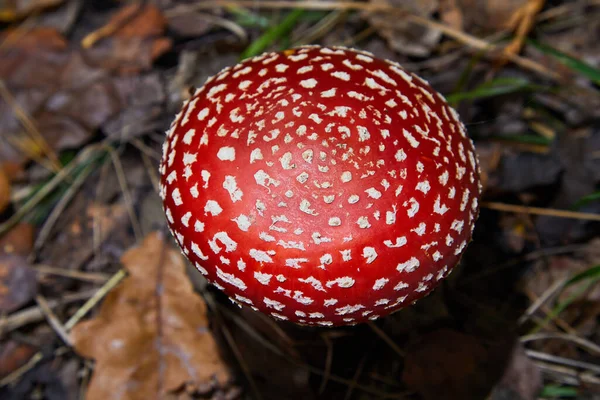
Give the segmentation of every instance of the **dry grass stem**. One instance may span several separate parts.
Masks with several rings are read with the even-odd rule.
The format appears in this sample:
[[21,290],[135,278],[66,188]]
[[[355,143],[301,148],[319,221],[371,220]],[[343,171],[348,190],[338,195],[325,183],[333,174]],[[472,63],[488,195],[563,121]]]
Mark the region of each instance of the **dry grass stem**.
[[404,358],[406,354],[386,333],[373,322],[369,322],[369,327],[398,355],[402,358]]
[[42,312],[45,316],[49,324],[60,338],[65,343],[70,347],[72,347],[72,343],[64,326],[57,317],[52,310],[45,297],[41,295],[37,295],[35,298]]
[[59,276],[76,279],[82,281],[102,284],[106,282],[110,277],[110,276],[101,273],[85,272],[80,271],[54,267],[42,264],[38,264],[33,266],[34,269],[40,273]]
[[[38,306],[34,306],[16,312],[3,319],[0,319],[0,332],[9,332],[31,323],[39,322],[44,319],[44,315]],[[89,299],[97,291],[94,289],[71,294],[64,295],[61,299],[53,300],[48,300],[48,305],[51,309],[69,304],[75,302]]]
[[484,202],[480,205],[484,208],[500,211],[516,213],[522,213],[527,214],[548,216],[560,218],[564,218],[593,221],[600,221],[600,214],[588,213],[546,208],[534,207],[508,204],[497,202]]
[[556,339],[566,341],[573,342],[581,348],[596,356],[600,356],[600,345],[599,345],[579,336],[571,334],[557,333],[537,333],[533,334],[527,335],[521,337],[520,340],[523,343],[527,343],[532,341]]
[[100,288],[96,291],[94,295],[79,308],[69,319],[65,324],[65,329],[69,331],[94,307],[115,287],[127,276],[127,272],[123,269],[121,269],[116,273]]
[[93,170],[93,163],[89,163],[70,185],[53,209],[49,216],[46,219],[36,238],[33,249],[35,253],[43,247],[54,226],[72,199],[84,183]]
[[108,149],[115,171],[120,188],[122,192],[126,208],[129,216],[137,243],[143,239],[143,235],[140,223],[135,212],[133,202],[122,165],[119,157],[114,149],[108,147]]
[[51,171],[56,172],[61,169],[61,165],[57,155],[54,151],[48,144],[35,125],[33,121],[23,108],[19,105],[14,97],[6,86],[3,80],[0,80],[0,96],[11,108],[13,113],[19,120],[27,133],[31,139],[42,152],[50,161]]
[[[285,1],[251,0],[241,0],[239,1],[208,1],[175,7],[165,12],[168,17],[186,14],[194,11],[212,9],[220,7],[240,7],[274,9],[295,9],[299,8],[317,10],[359,10],[367,12],[387,12],[397,14],[415,24],[438,30],[461,43],[479,51],[491,52],[497,50],[501,57],[500,47],[462,31],[440,23],[410,13],[403,9],[384,3],[370,3],[351,1],[342,1],[338,2],[328,1]],[[510,61],[523,68],[537,73],[551,79],[557,80],[561,77],[555,72],[532,60],[515,54],[507,54],[506,56]]]
[[72,161],[69,164],[58,171],[55,176],[38,191],[19,209],[6,221],[0,224],[0,235],[5,233],[22,219],[26,215],[32,210],[48,195],[59,185],[66,180],[77,166],[93,157],[102,146],[93,145],[86,148]]
[[595,374],[600,374],[600,365],[584,362],[563,357],[556,356],[549,354],[537,351],[531,350],[525,350],[526,354],[531,358],[535,360],[548,362],[562,366],[578,368],[579,369],[587,370]]

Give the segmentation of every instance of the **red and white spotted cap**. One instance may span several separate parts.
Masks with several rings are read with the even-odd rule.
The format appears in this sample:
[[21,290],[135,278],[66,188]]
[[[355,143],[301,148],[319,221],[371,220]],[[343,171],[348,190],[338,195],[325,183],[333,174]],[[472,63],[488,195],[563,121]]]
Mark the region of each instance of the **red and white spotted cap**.
[[226,69],[210,79],[187,102],[167,133],[161,168],[161,193],[169,226],[186,256],[210,282],[235,300],[279,319],[308,325],[337,326],[373,320],[411,304],[431,291],[454,268],[470,239],[479,208],[480,183],[476,154],[455,111],[424,81],[395,63],[375,58],[372,54],[349,49],[312,46],[276,53],[263,54]]

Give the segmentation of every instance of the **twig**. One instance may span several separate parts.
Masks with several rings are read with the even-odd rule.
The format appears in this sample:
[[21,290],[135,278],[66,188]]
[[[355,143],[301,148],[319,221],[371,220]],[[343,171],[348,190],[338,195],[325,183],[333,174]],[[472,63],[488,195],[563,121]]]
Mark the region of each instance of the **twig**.
[[51,171],[56,172],[61,169],[61,164],[56,154],[46,141],[31,119],[19,104],[6,86],[3,80],[0,79],[0,95],[5,102],[10,106],[13,112],[17,117],[25,129],[25,132],[28,133],[31,138],[48,158],[51,163]]
[[87,301],[74,313],[64,325],[67,331],[69,331],[97,304],[115,287],[127,276],[127,272],[123,269],[121,269],[116,273]]
[[214,314],[223,335],[229,347],[233,353],[243,372],[250,385],[253,394],[256,400],[262,400],[263,397],[253,377],[249,367],[245,360],[230,331],[224,323],[222,319],[217,305],[213,298],[210,294],[206,293],[204,297],[207,304],[215,313]]
[[560,376],[559,380],[563,383],[578,386],[582,383],[600,385],[600,379],[588,373],[581,373],[575,369],[540,361],[533,361],[540,369],[540,370],[548,375],[552,375],[553,378],[558,378],[557,375]]
[[333,344],[330,338],[326,335],[322,335],[323,339],[327,346],[327,351],[326,355],[325,364],[324,374],[322,378],[321,384],[319,388],[319,394],[323,394],[327,385],[332,370],[333,354]]
[[141,158],[147,173],[154,189],[155,193],[159,192],[160,179],[157,173],[158,169],[156,167],[152,162],[147,154],[143,152],[140,152]]
[[[360,10],[368,12],[384,12],[393,13],[404,18],[413,23],[440,31],[446,35],[474,49],[487,52],[495,50],[499,50],[498,46],[464,32],[451,27],[410,13],[406,10],[386,3],[371,3],[352,1],[342,1],[338,2],[328,1],[280,1],[258,0],[241,0],[239,1],[207,1],[175,7],[165,12],[168,17],[183,14],[193,11],[223,7],[256,7],[276,9],[291,9],[336,10]],[[560,75],[533,60],[513,54],[507,54],[508,59],[521,67],[535,72],[549,78],[556,80],[560,79]]]
[[358,380],[364,368],[364,366],[367,360],[370,353],[370,351],[366,350],[368,351],[365,351],[357,367],[353,376],[351,385],[349,385],[345,394],[344,400],[349,400],[352,396],[352,394],[358,382]]
[[596,374],[600,374],[600,365],[584,362],[563,357],[556,356],[549,354],[533,350],[525,350],[525,352],[531,359],[549,362],[559,365],[583,369],[590,371]]
[[536,299],[525,311],[522,316],[518,320],[518,324],[521,325],[527,321],[534,313],[548,301],[559,293],[564,287],[568,279],[557,280],[557,281],[544,291],[541,296]]
[[57,334],[63,341],[66,344],[70,347],[72,347],[72,343],[64,326],[57,317],[52,310],[49,305],[46,299],[41,295],[37,295],[35,298],[42,312],[45,316],[48,322]]
[[[4,319],[0,319],[0,331],[5,333],[19,328],[25,325],[43,320],[44,316],[39,307],[33,306],[14,313],[8,316]],[[48,305],[51,309],[74,302],[89,299],[96,291],[95,289],[71,294],[63,295],[60,300],[49,300]]]
[[600,221],[600,214],[579,212],[564,210],[545,208],[515,205],[497,202],[485,202],[480,205],[484,208],[500,211],[538,215],[549,216],[553,217],[594,221]]
[[122,164],[114,149],[108,148],[109,153],[114,167],[119,185],[122,191],[127,211],[129,215],[135,237],[138,242],[142,240],[143,235],[140,223],[135,213],[133,202],[122,165]]
[[55,224],[60,216],[61,216],[64,210],[86,180],[93,170],[93,162],[86,166],[72,183],[56,205],[44,223],[35,241],[33,251],[34,254],[38,252],[44,245]]
[[84,150],[72,161],[66,166],[58,171],[54,177],[37,192],[18,210],[6,221],[0,225],[0,235],[4,234],[15,225],[36,206],[60,184],[64,181],[79,164],[91,157],[103,146],[90,146]]
[[[125,270],[121,269],[116,273],[99,289],[95,292],[93,296],[86,301],[68,320],[64,325],[64,331],[68,333],[80,320],[82,318],[124,278],[127,274]],[[20,378],[25,373],[34,367],[43,359],[43,355],[41,352],[37,352],[23,367],[16,370],[12,373],[1,380],[0,381],[0,388]]]
[[81,41],[81,45],[84,49],[88,49],[94,46],[96,42],[112,35],[134,19],[141,13],[145,5],[143,0],[137,4],[131,9],[130,9],[128,14],[116,20],[112,21],[98,29],[86,35]]
[[47,274],[61,276],[94,283],[98,283],[103,284],[110,278],[107,274],[88,272],[84,272],[80,271],[54,267],[46,265],[41,264],[37,264],[32,267],[38,272],[43,274]]
[[371,321],[368,323],[370,327],[388,346],[398,355],[402,358],[404,358],[406,354],[385,332],[374,323],[374,322]]
[[521,343],[526,343],[532,341],[553,339],[557,339],[572,342],[584,349],[588,351],[597,355],[600,355],[600,345],[599,345],[588,340],[575,335],[570,334],[558,333],[534,333],[536,334],[525,335],[520,338]]

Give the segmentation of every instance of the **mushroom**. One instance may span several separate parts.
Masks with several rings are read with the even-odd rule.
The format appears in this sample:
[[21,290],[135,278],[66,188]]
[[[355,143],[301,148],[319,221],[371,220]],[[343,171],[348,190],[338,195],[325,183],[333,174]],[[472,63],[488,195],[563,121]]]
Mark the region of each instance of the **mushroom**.
[[263,54],[225,69],[210,79],[187,101],[168,131],[163,150],[160,191],[169,227],[184,254],[211,283],[226,293],[232,300],[280,319],[306,325],[337,326],[359,323],[385,316],[428,294],[454,268],[470,240],[479,209],[478,200],[481,190],[478,163],[473,145],[455,111],[425,81],[408,72],[395,62],[378,59],[366,52],[344,48],[307,46],[281,52]]

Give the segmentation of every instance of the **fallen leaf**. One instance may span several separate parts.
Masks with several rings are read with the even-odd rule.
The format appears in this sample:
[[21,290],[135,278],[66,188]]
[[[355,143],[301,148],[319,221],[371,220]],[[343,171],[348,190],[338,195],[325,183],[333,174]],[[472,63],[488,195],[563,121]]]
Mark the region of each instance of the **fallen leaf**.
[[2,167],[0,167],[0,214],[7,208],[11,201],[10,193],[11,195],[11,185],[7,175]]
[[486,32],[492,32],[511,28],[513,16],[528,0],[457,0],[467,22],[465,25],[472,29],[475,28],[482,29]]
[[[441,37],[441,32],[406,21],[392,13],[381,12],[369,14],[368,19],[373,28],[383,37],[387,40],[390,47],[400,53],[412,56],[424,57],[429,55],[433,49],[438,43]],[[422,17],[431,17],[439,8],[439,0],[370,0],[374,5],[383,4],[388,4]]]
[[33,346],[26,344],[17,342],[12,340],[9,340],[0,345],[0,377],[4,377],[25,364],[35,352],[36,350]]
[[86,399],[124,399],[128,400],[160,398],[186,388],[197,388],[209,385],[222,386],[230,380],[230,373],[219,355],[216,343],[209,330],[205,304],[200,296],[195,293],[185,273],[185,261],[178,251],[168,246],[160,234],[154,233],[146,237],[141,245],[128,251],[122,258],[122,262],[129,275],[122,284],[108,293],[96,318],[76,325],[71,334],[75,349],[83,356],[95,359],[95,370],[87,392]]
[[[111,205],[97,204],[89,198],[96,195],[82,192],[73,199],[70,207],[65,212],[61,222],[54,227],[56,234],[48,241],[40,253],[40,257],[47,264],[61,268],[77,270],[85,268],[91,270],[95,269],[90,264],[95,256],[104,258],[109,263],[117,262],[125,248],[134,241],[128,229],[130,222],[125,205],[121,201]],[[58,280],[54,282],[55,287],[60,287],[64,282]],[[113,245],[106,245],[112,240]]]
[[444,23],[455,29],[459,31],[463,29],[463,19],[464,21],[463,13],[458,4],[458,0],[439,0],[440,5],[439,8],[440,18]]
[[37,291],[37,284],[36,273],[28,264],[24,258],[14,255],[0,255],[0,313],[4,312],[9,313],[19,308],[33,299]]
[[19,223],[2,236],[0,236],[0,255],[5,254],[15,254],[23,256],[27,256],[31,251],[33,247],[34,233],[35,229],[34,226],[28,223]]
[[511,358],[502,378],[494,388],[489,398],[491,400],[502,400],[506,399],[517,400],[536,400],[543,384],[540,370],[536,365],[526,354],[522,344],[518,343],[513,347]]
[[[40,151],[39,144],[32,141],[30,135],[24,132],[23,119],[19,114],[26,116],[29,123],[35,126],[48,147],[56,151],[80,146],[87,142],[101,125],[122,109],[123,105],[115,95],[111,79],[108,72],[88,64],[77,49],[69,48],[66,40],[57,30],[46,28],[34,28],[26,32],[6,31],[0,36],[0,41],[3,45],[0,49],[0,79],[4,81],[7,89],[14,101],[4,98],[0,99],[0,120],[2,120],[3,135],[9,140],[0,141],[0,158],[20,166]],[[14,107],[16,103],[21,112]]]
[[489,346],[486,341],[479,337],[444,328],[435,331],[420,335],[419,339],[408,346],[406,350],[405,365],[402,379],[408,387],[417,392],[426,400],[448,400],[483,399],[492,388],[497,379],[501,376],[505,361],[501,359],[509,356],[504,350],[500,351],[504,346],[494,342]]
[[11,22],[25,17],[31,14],[40,12],[46,9],[60,5],[65,0],[14,0],[10,1],[2,1],[0,9],[0,21],[7,22]]
[[82,43],[84,48],[88,48],[87,54],[94,63],[102,66],[106,69],[116,71],[122,74],[130,74],[149,69],[153,61],[170,49],[172,44],[170,39],[163,36],[167,23],[160,9],[153,5],[142,5],[138,3],[122,7],[105,25],[85,38]]

